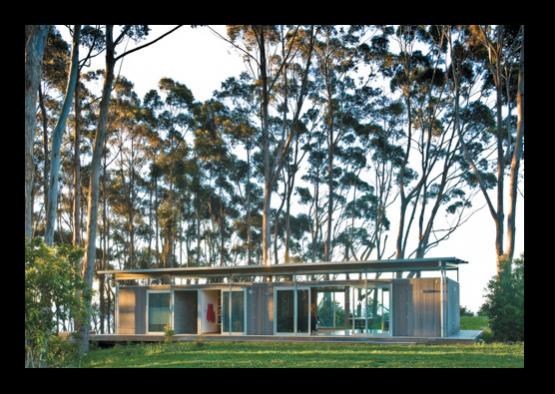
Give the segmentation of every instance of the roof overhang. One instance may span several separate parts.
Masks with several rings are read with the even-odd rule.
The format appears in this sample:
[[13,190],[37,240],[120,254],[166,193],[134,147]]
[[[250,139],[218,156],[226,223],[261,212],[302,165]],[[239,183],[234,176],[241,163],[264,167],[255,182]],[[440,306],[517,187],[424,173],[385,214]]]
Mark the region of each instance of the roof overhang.
[[283,264],[266,266],[256,265],[250,265],[223,267],[183,267],[122,270],[108,270],[98,271],[98,274],[113,275],[116,280],[127,280],[169,277],[208,278],[223,277],[266,276],[295,275],[332,274],[393,272],[455,270],[460,265],[468,262],[454,257],[439,258],[401,259],[381,260],[305,263]]

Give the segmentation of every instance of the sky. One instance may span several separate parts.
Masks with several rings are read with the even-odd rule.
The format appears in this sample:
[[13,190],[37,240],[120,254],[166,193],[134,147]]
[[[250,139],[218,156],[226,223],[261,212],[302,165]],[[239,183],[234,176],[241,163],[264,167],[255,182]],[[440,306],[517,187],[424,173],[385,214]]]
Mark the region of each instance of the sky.
[[[218,89],[223,81],[229,77],[238,75],[247,69],[241,56],[236,49],[213,33],[206,27],[193,28],[184,26],[151,46],[126,56],[116,67],[116,71],[134,83],[134,88],[141,99],[149,89],[157,89],[160,78],[168,77],[186,85],[193,93],[196,100],[202,101],[210,98],[214,90]],[[461,305],[476,312],[483,303],[484,290],[488,282],[495,273],[495,227],[488,210],[484,207],[446,240],[430,251],[427,257],[447,257],[454,256],[469,262],[461,266],[459,274]],[[523,197],[519,195],[517,206],[515,256],[520,256],[524,251],[524,210]],[[149,41],[170,30],[173,26],[158,26],[152,25],[148,40]],[[101,55],[93,59],[90,69],[104,69],[104,57]],[[479,193],[473,202],[473,206],[477,208],[485,204],[484,197]],[[66,26],[57,26],[66,41],[70,42]],[[226,36],[224,25],[210,26],[224,36]],[[127,51],[137,45],[130,42]],[[394,238],[395,230],[391,229],[390,238]],[[453,272],[448,275],[455,279],[457,275]],[[395,211],[390,219],[395,223]],[[490,195],[495,202],[493,189]],[[507,199],[504,207],[508,207]]]

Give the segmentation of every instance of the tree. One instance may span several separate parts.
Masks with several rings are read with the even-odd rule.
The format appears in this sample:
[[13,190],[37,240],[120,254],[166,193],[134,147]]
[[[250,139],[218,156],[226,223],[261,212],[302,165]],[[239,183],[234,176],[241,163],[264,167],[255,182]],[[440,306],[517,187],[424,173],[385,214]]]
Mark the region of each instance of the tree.
[[48,29],[48,25],[26,25],[25,30],[25,137],[25,234],[28,238],[32,238],[32,227],[33,205],[32,197],[33,177],[34,168],[33,161],[33,146],[36,118],[36,110],[37,94],[39,86],[42,69],[42,61]]
[[[495,207],[488,193],[488,180],[480,171],[477,164],[483,163],[487,166],[488,160],[472,154],[470,140],[461,137],[464,157],[472,171],[473,176],[481,191],[495,225],[495,232],[496,236],[495,247],[497,259],[497,271],[500,272],[503,261],[511,261],[514,253],[516,201],[518,197],[517,190],[520,162],[523,154],[523,145],[524,123],[523,117],[524,55],[523,27],[505,26],[480,26],[472,25],[466,31],[459,29],[459,37],[466,38],[465,43],[474,57],[486,67],[485,76],[482,91],[486,95],[493,82],[495,90],[496,130],[493,134],[495,139],[496,153],[494,164],[496,168],[496,175],[493,180],[496,187],[497,202]],[[505,122],[502,115],[504,95],[502,86],[507,86],[505,92],[514,91],[514,87],[509,86],[515,81],[508,78],[503,82],[502,75],[502,67],[515,67],[518,63],[518,76],[516,91],[518,123],[513,137],[510,119],[510,92],[505,99],[508,105],[509,113]],[[510,209],[505,228],[504,194],[505,170],[510,158],[510,186],[509,193]],[[463,51],[452,51],[453,75],[454,80],[458,81],[461,71],[457,66],[462,60]],[[504,247],[503,238],[507,229],[507,248]],[[452,39],[450,34],[450,46],[453,47]]]
[[[139,26],[125,25],[118,37],[114,40],[113,33],[113,25],[106,25],[105,35],[106,51],[106,65],[97,128],[91,165],[91,172],[89,184],[86,253],[83,265],[83,274],[87,288],[91,289],[92,285],[96,252],[97,207],[98,203],[100,167],[103,150],[107,124],[108,109],[111,96],[112,85],[114,81],[114,69],[117,61],[134,52],[154,43],[174,31],[181,26],[175,28],[148,43],[139,46],[117,56],[115,51],[117,46],[126,36],[137,39],[148,34],[148,27],[144,25]],[[83,323],[80,328],[80,352],[87,353],[89,346],[89,333],[90,311],[87,307]],[[90,307],[90,294],[85,293],[85,305]]]
[[[486,301],[481,309],[488,317],[494,340],[503,341],[524,341],[524,254],[520,259],[516,259],[512,262],[504,262],[498,275],[489,281],[487,288]],[[508,267],[512,264],[514,267]]]
[[75,25],[73,31],[73,41],[71,59],[71,67],[63,104],[61,113],[53,133],[50,166],[49,196],[48,201],[48,206],[46,210],[47,215],[45,237],[45,241],[48,245],[52,245],[53,241],[57,209],[58,195],[58,176],[61,158],[60,151],[62,140],[62,136],[69,113],[77,83],[77,76],[79,72],[79,52],[81,25]]
[[78,263],[83,251],[66,246],[49,247],[39,237],[32,240],[25,240],[25,359],[26,367],[36,367],[49,366],[46,361],[54,361],[52,355],[54,336],[57,330],[57,321],[78,318],[82,310],[78,292],[84,285],[79,273]]
[[[272,149],[270,144],[272,137],[269,131],[269,101],[274,87],[285,67],[295,55],[298,48],[295,44],[300,30],[300,26],[290,27],[290,31],[285,35],[287,42],[284,58],[274,55],[269,57],[267,51],[270,46],[279,43],[279,34],[276,26],[256,25],[251,26],[243,25],[228,26],[229,40],[225,39],[245,54],[251,68],[250,62],[253,60],[258,70],[257,77],[257,85],[261,87],[259,91],[260,103],[260,115],[262,135],[262,150],[264,166],[264,203],[262,215],[262,260],[264,265],[270,265],[270,249],[271,237],[270,214],[271,198],[274,182],[283,165],[293,137],[297,131],[293,128],[280,139],[276,148]],[[240,36],[246,45],[244,49],[234,44]],[[301,90],[299,111],[298,109],[297,118],[299,116],[305,92]],[[271,59],[274,71],[272,74],[272,69],[268,70],[268,64]],[[257,50],[258,58],[250,54],[252,50]],[[310,55],[306,61],[310,65]]]

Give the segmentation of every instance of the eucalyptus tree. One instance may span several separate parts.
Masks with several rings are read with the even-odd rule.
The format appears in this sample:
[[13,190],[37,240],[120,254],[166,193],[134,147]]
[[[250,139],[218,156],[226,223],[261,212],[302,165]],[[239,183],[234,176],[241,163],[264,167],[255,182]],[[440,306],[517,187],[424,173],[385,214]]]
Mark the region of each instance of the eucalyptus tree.
[[[334,236],[339,229],[334,217],[339,212],[338,218],[342,218],[341,210],[345,207],[345,196],[338,192],[348,193],[350,186],[339,183],[343,172],[341,166],[342,158],[349,160],[348,155],[342,153],[343,149],[348,149],[358,138],[357,134],[361,133],[371,109],[370,104],[379,91],[369,87],[368,82],[375,76],[370,73],[366,82],[354,80],[363,61],[360,49],[360,41],[371,33],[373,29],[361,26],[352,26],[348,28],[331,26],[320,26],[318,38],[314,49],[316,62],[315,79],[316,85],[313,100],[322,106],[324,119],[321,126],[326,136],[326,172],[325,176],[327,185],[326,216],[326,234],[323,255],[323,260],[332,260]],[[359,175],[365,164],[364,163],[359,169]]]
[[48,25],[26,25],[25,28],[25,234],[28,238],[32,238],[33,205],[32,194],[34,167],[33,162],[33,147],[36,119],[36,110],[37,96],[41,75],[44,50],[48,29]]
[[[484,151],[473,155],[473,142],[457,123],[457,127],[461,136],[463,155],[473,175],[468,179],[479,187],[495,225],[495,248],[497,259],[497,271],[500,272],[503,262],[512,260],[514,253],[516,204],[518,196],[517,191],[520,163],[523,153],[523,111],[524,57],[524,30],[522,26],[488,26],[473,25],[465,28],[454,27],[449,30],[449,43],[451,50],[452,73],[456,91],[455,111],[459,114],[458,92],[459,88],[458,83],[465,70],[460,65],[468,58],[483,66],[483,84],[481,94],[487,97],[491,90],[495,91],[495,109],[496,131],[485,130],[488,135],[484,136],[483,130],[477,134],[480,138],[495,138],[496,154],[492,164],[496,169],[495,178],[484,176],[482,167],[487,169],[491,163]],[[506,228],[504,203],[506,196],[504,191],[505,173],[509,166],[510,186],[508,194],[510,205]],[[493,186],[496,186],[496,206],[492,201],[487,190]],[[517,118],[515,123],[511,113],[516,100]],[[503,244],[506,229],[507,245]],[[504,107],[507,111],[507,116],[503,119]],[[457,51],[457,45],[463,49]]]
[[62,136],[70,110],[77,82],[77,76],[79,72],[79,49],[80,43],[81,25],[75,25],[72,32],[73,40],[72,46],[70,71],[60,116],[53,132],[50,165],[49,195],[46,213],[46,222],[45,241],[49,246],[53,243],[58,197],[58,180],[60,164],[60,150],[62,142]]
[[[88,49],[86,56],[79,61],[79,68],[77,72],[74,97],[74,120],[73,181],[73,219],[74,229],[72,243],[78,246],[82,244],[82,233],[81,185],[82,181],[81,174],[81,163],[80,159],[81,147],[81,117],[83,93],[87,93],[86,88],[81,81],[81,73],[84,67],[90,63],[90,59],[99,55],[104,49],[103,36],[101,31],[98,26],[93,27],[88,25],[84,25],[81,31],[81,41]],[[101,319],[101,326],[103,329],[103,322]]]
[[[68,70],[66,66],[68,62],[69,52],[69,46],[58,31],[55,26],[51,26],[48,31],[44,52],[43,68],[41,82],[39,85],[39,104],[42,129],[42,150],[39,160],[42,164],[43,206],[40,212],[44,211],[44,216],[46,219],[46,212],[48,204],[49,177],[50,171],[49,164],[50,160],[49,156],[49,127],[53,128],[55,125],[52,124],[59,115],[61,108],[59,101],[55,98],[56,92],[63,92],[67,78]],[[35,229],[40,219],[38,217],[35,221]],[[43,221],[43,235],[46,221]],[[37,178],[42,175],[37,171]]]
[[[292,128],[279,138],[270,134],[269,128],[270,104],[275,86],[281,76],[284,69],[299,52],[301,47],[297,45],[299,38],[306,29],[300,26],[286,26],[285,30],[276,26],[260,25],[229,25],[228,30],[229,39],[223,38],[243,52],[248,66],[257,82],[258,92],[260,99],[260,122],[261,128],[264,180],[264,205],[262,215],[262,261],[264,265],[270,265],[270,252],[271,234],[270,217],[271,197],[274,183],[284,164],[286,156],[296,130]],[[305,92],[301,88],[300,97],[300,104],[297,117],[300,114]],[[310,64],[310,56],[308,56],[305,63]],[[244,43],[242,47],[236,43],[240,41]],[[273,144],[271,143],[273,139],[277,141]],[[280,51],[283,56],[279,55]]]
[[[232,109],[225,126],[226,133],[230,138],[230,144],[232,148],[243,148],[247,157],[245,162],[239,160],[232,166],[234,170],[229,179],[238,183],[238,191],[237,196],[243,203],[245,215],[243,221],[238,221],[234,224],[240,236],[244,241],[244,246],[235,248],[237,252],[246,251],[246,261],[248,266],[252,264],[252,251],[254,246],[253,239],[257,237],[256,231],[253,234],[252,221],[253,201],[256,201],[257,195],[256,186],[252,182],[252,153],[257,147],[256,140],[260,133],[254,124],[253,116],[257,111],[254,80],[244,71],[238,78],[232,77],[225,80],[222,84],[220,90],[215,92],[214,97],[226,103]],[[244,182],[244,193],[240,187]]]
[[138,120],[141,104],[136,94],[133,90],[133,84],[121,76],[114,86],[115,96],[111,103],[109,129],[117,138],[117,155],[119,159],[119,171],[117,171],[117,179],[119,192],[113,195],[111,203],[115,214],[122,217],[123,227],[127,240],[125,244],[126,255],[124,268],[137,268],[136,249],[137,241],[135,231],[143,222],[142,207],[139,189],[142,179],[142,171],[145,161],[143,150],[147,140],[142,128]]
[[193,138],[193,133],[195,125],[193,112],[198,105],[188,87],[169,78],[162,78],[159,84],[160,90],[165,96],[164,103],[158,116],[158,123],[160,130],[164,131],[164,136],[161,141],[160,150],[156,163],[160,171],[161,178],[166,186],[162,191],[157,211],[164,241],[162,255],[165,266],[171,266],[175,264],[175,244],[178,240],[178,229],[181,229],[183,218],[183,204],[189,197],[189,190],[192,183],[189,176],[187,162],[190,157],[191,147],[188,143],[187,137]]
[[[125,25],[114,39],[114,25],[106,25],[105,32],[106,58],[106,67],[99,112],[97,132],[95,139],[92,159],[88,201],[87,230],[86,253],[83,265],[83,272],[86,285],[85,300],[85,305],[90,306],[92,284],[96,254],[97,207],[98,203],[100,167],[106,131],[107,119],[116,62],[126,56],[145,47],[154,43],[175,30],[181,26],[173,29],[154,40],[124,52],[118,55],[116,53],[117,46],[127,37],[135,40],[140,39],[148,34],[149,28],[145,25]],[[86,312],[80,328],[80,350],[83,354],[89,350],[89,334],[90,308],[86,308]]]

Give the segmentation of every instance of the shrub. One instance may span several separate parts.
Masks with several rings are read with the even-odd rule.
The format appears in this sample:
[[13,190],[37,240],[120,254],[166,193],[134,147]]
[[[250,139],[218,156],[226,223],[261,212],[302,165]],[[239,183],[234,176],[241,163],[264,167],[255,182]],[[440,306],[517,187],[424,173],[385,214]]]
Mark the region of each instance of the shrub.
[[169,343],[173,342],[173,336],[175,335],[175,331],[171,329],[170,325],[168,324],[167,323],[164,327],[164,341],[165,343]]
[[524,256],[522,255],[520,259],[515,259],[512,265],[507,262],[503,264],[499,275],[490,280],[487,287],[486,302],[483,306],[481,311],[488,316],[493,339],[497,341],[509,342],[516,341],[522,341],[524,338]]
[[74,339],[68,336],[52,335],[49,341],[49,346],[45,357],[46,365],[50,367],[63,367],[74,366],[78,362],[79,356],[78,344]]
[[72,352],[70,343],[62,343],[56,335],[56,319],[64,320],[80,318],[83,310],[79,296],[79,292],[85,288],[79,272],[79,262],[82,256],[82,250],[65,245],[53,247],[48,247],[39,237],[30,241],[25,239],[25,359],[26,367],[40,367],[58,364],[57,357],[64,359]]

